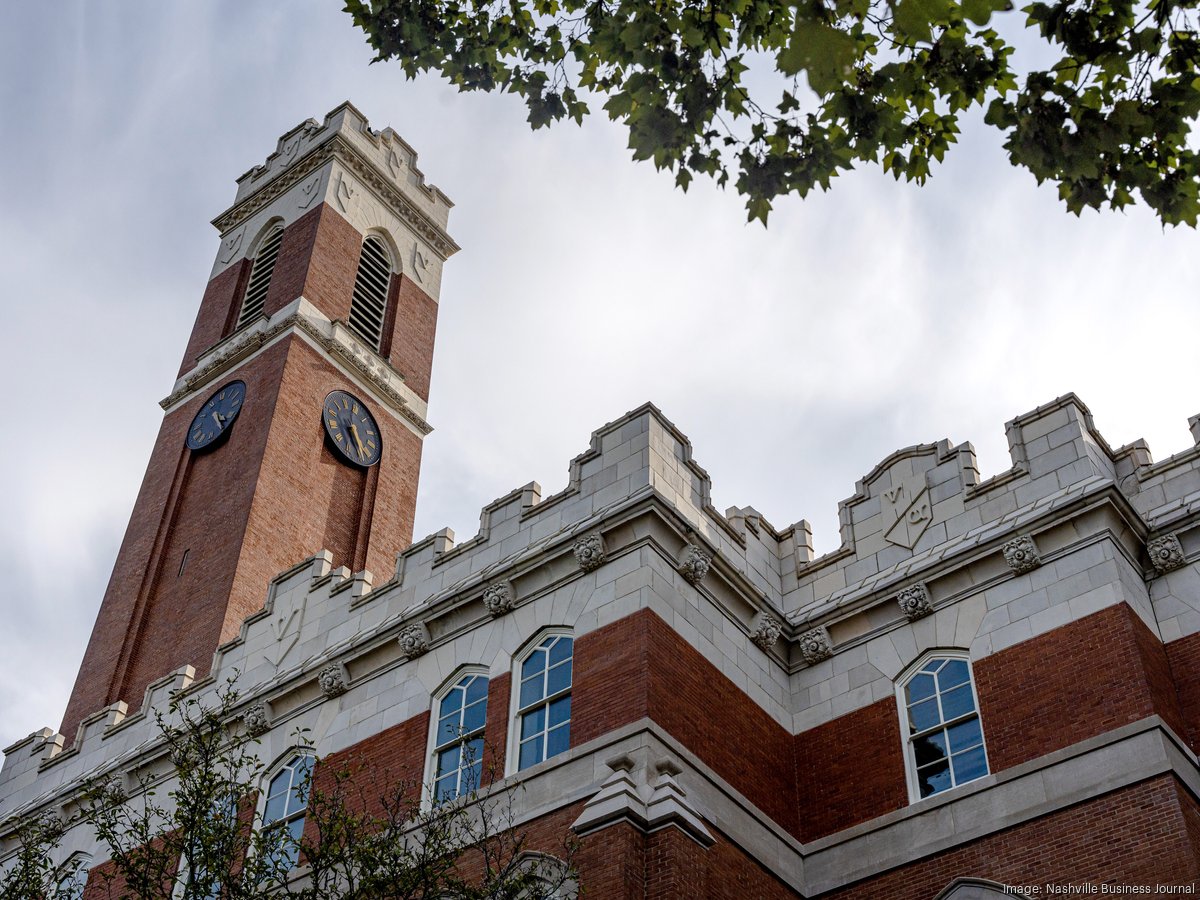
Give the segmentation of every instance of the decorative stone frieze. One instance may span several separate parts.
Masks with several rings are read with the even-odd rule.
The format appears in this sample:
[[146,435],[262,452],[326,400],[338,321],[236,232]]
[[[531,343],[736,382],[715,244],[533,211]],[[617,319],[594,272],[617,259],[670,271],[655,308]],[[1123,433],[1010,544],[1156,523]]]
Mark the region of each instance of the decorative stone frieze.
[[336,697],[345,693],[348,688],[346,681],[345,671],[342,666],[336,663],[332,663],[321,670],[318,675],[318,682],[323,694],[328,697]]
[[832,642],[827,629],[823,626],[802,633],[797,641],[802,658],[810,665],[816,664],[832,656]]
[[515,604],[515,591],[510,581],[506,580],[490,584],[484,589],[483,602],[489,613],[494,617],[501,616],[511,611]]
[[688,544],[682,551],[677,569],[682,576],[691,584],[698,585],[704,578],[712,565],[712,556],[694,544]]
[[428,650],[429,640],[428,630],[425,624],[420,622],[407,625],[398,635],[398,642],[405,657],[409,659],[415,658],[423,654]]
[[769,651],[777,642],[782,632],[782,623],[769,614],[760,613],[755,622],[750,635],[752,641],[764,651]]
[[1011,569],[1018,574],[1027,572],[1041,565],[1042,561],[1037,547],[1032,535],[1018,535],[1003,545],[1002,551],[1006,562]]
[[1147,543],[1147,551],[1152,564],[1159,573],[1165,573],[1183,566],[1185,562],[1183,549],[1176,534],[1170,533],[1154,539]]
[[242,716],[247,733],[252,737],[257,737],[267,732],[270,728],[269,711],[265,702],[258,702],[247,707]]
[[592,532],[577,539],[572,548],[573,553],[580,567],[586,572],[592,571],[604,563],[606,556],[606,549],[603,538],[600,532]]
[[933,609],[932,602],[927,586],[923,583],[917,583],[902,590],[896,595],[896,600],[904,614],[909,621],[914,621],[931,613]]

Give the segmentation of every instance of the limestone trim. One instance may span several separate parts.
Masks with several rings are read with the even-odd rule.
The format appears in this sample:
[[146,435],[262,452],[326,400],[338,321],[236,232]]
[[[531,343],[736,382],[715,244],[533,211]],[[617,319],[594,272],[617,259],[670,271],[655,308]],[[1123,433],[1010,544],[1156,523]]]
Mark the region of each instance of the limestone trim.
[[430,638],[428,629],[424,622],[412,622],[401,629],[396,639],[405,658],[410,660],[422,655],[428,651],[430,643]]
[[933,605],[930,593],[925,583],[919,582],[901,590],[896,596],[896,601],[907,619],[911,622],[930,614],[933,610]]
[[215,381],[249,361],[285,337],[295,334],[356,376],[377,399],[400,417],[414,432],[423,437],[434,430],[424,418],[425,404],[404,383],[403,376],[384,361],[342,322],[328,319],[304,298],[299,298],[269,319],[263,317],[250,326],[234,333],[206,352],[193,370],[180,378],[169,395],[160,402],[160,407],[169,412]]
[[1176,533],[1169,533],[1147,542],[1147,552],[1151,562],[1158,574],[1164,574],[1179,568],[1186,564],[1186,559],[1183,548]]
[[603,536],[600,531],[596,530],[577,538],[572,545],[572,552],[581,569],[585,572],[590,572],[602,566],[607,558],[607,550]]
[[800,635],[797,640],[798,649],[803,660],[809,665],[814,665],[833,656],[833,650],[832,642],[829,632],[823,625],[805,632]]
[[491,616],[498,617],[510,612],[515,607],[516,593],[511,581],[504,580],[489,584],[484,590],[482,601]]
[[751,628],[750,637],[754,644],[765,652],[769,652],[778,641],[782,633],[783,625],[778,619],[768,613],[760,612],[756,616]]
[[257,701],[246,707],[242,714],[242,720],[248,734],[253,737],[258,737],[263,735],[271,729],[271,720],[268,706],[265,701]]
[[695,544],[690,543],[685,546],[681,552],[677,569],[684,579],[694,586],[698,586],[704,579],[712,565],[713,556]]
[[1001,549],[1006,563],[1016,574],[1022,574],[1033,570],[1042,564],[1038,548],[1032,536],[1028,534],[1021,534],[1007,541]]
[[317,677],[318,684],[324,696],[330,698],[337,697],[345,693],[348,689],[347,677],[343,666],[338,663],[331,663],[320,670]]
[[396,187],[387,181],[370,161],[341,134],[334,134],[267,182],[260,188],[211,221],[222,236],[244,223],[278,197],[329,163],[336,161],[350,171],[384,203],[416,234],[425,240],[433,252],[443,261],[461,249],[438,223],[417,207]]

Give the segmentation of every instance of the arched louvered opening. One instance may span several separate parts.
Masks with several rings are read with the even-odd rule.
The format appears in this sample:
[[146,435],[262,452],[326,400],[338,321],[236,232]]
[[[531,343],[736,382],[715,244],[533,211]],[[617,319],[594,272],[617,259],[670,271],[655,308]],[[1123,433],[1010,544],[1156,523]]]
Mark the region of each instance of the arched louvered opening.
[[242,306],[236,326],[239,329],[255,319],[262,313],[280,248],[283,232],[282,225],[276,225],[261,241],[253,263]]
[[364,240],[354,288],[349,318],[349,326],[377,351],[380,347],[392,268],[389,254],[383,241],[372,234]]

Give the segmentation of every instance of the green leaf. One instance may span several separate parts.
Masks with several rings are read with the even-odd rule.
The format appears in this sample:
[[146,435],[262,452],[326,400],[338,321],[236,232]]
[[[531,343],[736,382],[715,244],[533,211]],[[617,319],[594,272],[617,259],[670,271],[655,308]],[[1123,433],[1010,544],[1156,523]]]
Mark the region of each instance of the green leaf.
[[820,95],[827,95],[843,84],[851,71],[856,58],[856,42],[851,36],[823,23],[798,17],[788,44],[777,56],[777,68],[784,74],[793,75],[803,71],[807,74],[810,87]]

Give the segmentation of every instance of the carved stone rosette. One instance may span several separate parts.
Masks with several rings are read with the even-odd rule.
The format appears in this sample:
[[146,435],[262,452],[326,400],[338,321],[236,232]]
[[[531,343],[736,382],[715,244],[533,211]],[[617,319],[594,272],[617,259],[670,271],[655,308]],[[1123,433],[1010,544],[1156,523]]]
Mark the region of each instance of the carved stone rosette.
[[930,594],[925,584],[917,583],[902,590],[896,595],[896,600],[904,614],[909,621],[914,621],[931,613],[933,609]]
[[1019,535],[1003,545],[1002,551],[1006,562],[1011,569],[1018,574],[1027,572],[1041,565],[1042,561],[1037,547],[1031,535]]
[[770,650],[777,642],[782,632],[782,623],[769,614],[763,613],[757,619],[750,636],[752,641],[765,652]]
[[425,653],[428,649],[429,639],[428,630],[424,623],[414,623],[405,627],[399,634],[397,639],[404,656],[409,659],[415,658]]
[[602,535],[598,532],[592,532],[577,539],[573,545],[572,551],[580,567],[586,572],[590,572],[603,564],[606,558],[606,550]]
[[827,629],[823,626],[807,631],[800,635],[798,645],[802,658],[810,665],[818,663],[832,656],[832,643]]
[[264,702],[258,702],[247,707],[242,716],[247,733],[252,737],[257,737],[267,732],[270,727],[268,708]]
[[487,585],[483,595],[483,602],[489,613],[494,617],[499,617],[511,611],[515,604],[515,591],[511,583],[506,580]]
[[1165,573],[1185,565],[1185,559],[1183,549],[1178,538],[1173,532],[1147,542],[1147,550],[1152,564],[1159,573]]
[[689,544],[682,551],[677,569],[684,579],[694,585],[698,585],[704,578],[712,565],[712,556],[694,544]]
[[344,671],[341,665],[334,663],[322,669],[318,675],[318,683],[323,694],[327,697],[336,697],[345,693],[348,688]]

